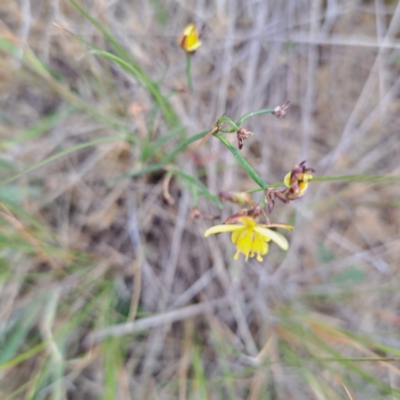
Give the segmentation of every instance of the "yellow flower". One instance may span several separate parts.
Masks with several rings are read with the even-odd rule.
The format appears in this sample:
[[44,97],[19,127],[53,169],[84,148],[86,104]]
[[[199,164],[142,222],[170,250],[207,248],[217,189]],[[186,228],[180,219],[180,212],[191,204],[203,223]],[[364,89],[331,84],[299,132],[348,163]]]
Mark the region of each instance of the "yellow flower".
[[183,33],[179,39],[179,44],[184,51],[189,54],[193,53],[200,47],[202,43],[199,39],[199,35],[197,30],[194,24],[190,24],[184,29]]
[[315,170],[311,168],[306,168],[304,161],[298,165],[294,166],[291,172],[285,175],[284,182],[285,186],[289,189],[287,196],[287,200],[293,200],[297,198],[302,197],[306,191],[308,186],[308,182],[312,179],[312,172],[315,172]]
[[237,251],[234,257],[237,261],[240,253],[244,254],[247,260],[257,254],[257,261],[263,261],[262,256],[268,253],[268,242],[272,240],[284,250],[287,250],[289,246],[286,238],[282,235],[268,228],[278,227],[290,230],[295,229],[291,226],[282,224],[258,224],[253,218],[247,217],[241,217],[237,219],[242,225],[233,224],[217,225],[207,230],[204,235],[206,237],[210,235],[225,232],[232,232],[231,239],[232,243],[237,247]]
[[[297,179],[298,187],[296,191],[297,197],[299,197],[303,196],[308,186],[308,181],[312,179],[312,174],[308,172],[304,173],[301,173]],[[285,186],[289,189],[293,187],[292,180],[292,173],[290,172],[285,176],[284,180]]]

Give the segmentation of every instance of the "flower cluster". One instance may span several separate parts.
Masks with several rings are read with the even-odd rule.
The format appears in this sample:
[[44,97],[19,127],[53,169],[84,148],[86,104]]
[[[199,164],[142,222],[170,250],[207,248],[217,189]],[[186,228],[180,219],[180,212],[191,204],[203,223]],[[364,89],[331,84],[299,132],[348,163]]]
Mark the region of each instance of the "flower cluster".
[[[223,224],[216,225],[206,230],[205,236],[227,232],[231,233],[231,240],[237,250],[234,259],[238,259],[240,254],[244,255],[246,261],[250,258],[256,257],[257,261],[263,261],[263,256],[267,254],[269,249],[269,242],[275,242],[282,250],[288,250],[289,245],[287,239],[273,229],[280,228],[293,231],[293,226],[279,223],[270,223],[264,208],[265,201],[270,214],[273,210],[276,198],[285,203],[301,198],[305,194],[314,169],[306,167],[305,161],[293,167],[291,171],[286,174],[283,181],[284,189],[279,189],[275,187],[269,187],[240,154],[220,133],[236,133],[239,151],[243,148],[245,142],[253,133],[240,127],[245,120],[254,115],[269,113],[278,118],[284,118],[291,103],[288,101],[272,109],[266,109],[246,114],[236,122],[225,116],[218,119],[211,129],[201,140],[195,149],[202,145],[210,136],[217,136],[232,153],[253,180],[265,191],[261,201],[258,205],[254,202],[250,194],[246,192],[221,192],[219,196],[221,200],[229,201],[240,206],[250,206],[251,208],[243,208],[226,219]],[[179,45],[187,55],[187,67],[186,71],[189,86],[192,91],[190,72],[190,58],[201,45],[202,30],[198,32],[194,24],[189,24],[184,30],[179,40]],[[195,206],[190,215],[190,219],[198,219],[213,220],[219,218],[215,216],[204,214]],[[227,130],[222,128],[222,122],[228,123],[231,128]],[[264,218],[265,223],[259,223],[258,218]]]
[[[274,242],[283,250],[288,250],[289,245],[287,239],[281,234],[273,230],[275,228],[280,228],[288,230],[293,230],[293,226],[277,223],[270,223],[268,218],[262,207],[254,202],[248,192],[222,192],[218,195],[221,199],[226,200],[239,205],[252,205],[251,209],[241,209],[235,214],[227,218],[223,224],[217,225],[210,228],[204,233],[205,238],[213,234],[217,234],[225,232],[231,232],[231,241],[235,245],[237,250],[234,259],[237,260],[241,252],[245,257],[246,262],[249,258],[256,256],[257,261],[263,261],[263,256],[268,253],[270,240]],[[286,188],[282,190],[271,188],[266,189],[265,194],[269,212],[272,212],[276,197],[285,203],[297,199],[304,195],[308,187],[308,183],[312,178],[313,168],[307,168],[304,161],[298,165],[295,165],[291,171],[287,173],[284,179],[284,184]],[[267,222],[263,224],[258,223],[257,220],[261,215]]]

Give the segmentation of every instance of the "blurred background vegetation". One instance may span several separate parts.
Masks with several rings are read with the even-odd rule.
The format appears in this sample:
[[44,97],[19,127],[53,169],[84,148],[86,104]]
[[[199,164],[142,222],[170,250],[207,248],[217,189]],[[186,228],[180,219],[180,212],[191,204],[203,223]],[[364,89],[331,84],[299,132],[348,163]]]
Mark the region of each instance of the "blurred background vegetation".
[[[373,0],[196,1],[148,0],[13,0],[0,3],[0,341],[0,399],[17,399],[389,399],[400,398],[400,212],[399,164],[400,154],[400,6],[397,1]],[[303,160],[318,171],[314,176],[354,176],[337,180],[311,183],[305,198],[288,204],[277,204],[270,220],[294,225],[287,254],[273,245],[262,263],[232,259],[235,251],[227,235],[203,239],[210,221],[188,218],[195,205],[205,214],[220,215],[222,220],[239,209],[235,205],[221,204],[216,196],[220,190],[249,190],[257,187],[218,140],[211,137],[194,152],[187,149],[224,114],[235,120],[249,111],[282,105],[286,100],[292,101],[285,120],[262,114],[247,120],[244,127],[254,132],[240,152],[268,183],[281,181],[293,165]],[[178,45],[178,37],[189,22],[204,28],[203,44],[191,59],[193,94],[188,90],[185,72],[185,55]]]

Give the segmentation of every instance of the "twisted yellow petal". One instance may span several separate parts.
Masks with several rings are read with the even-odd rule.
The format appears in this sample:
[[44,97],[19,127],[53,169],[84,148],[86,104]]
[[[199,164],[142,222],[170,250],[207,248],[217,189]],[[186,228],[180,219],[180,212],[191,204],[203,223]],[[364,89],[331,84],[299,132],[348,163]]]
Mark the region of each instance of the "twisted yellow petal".
[[271,240],[275,242],[277,244],[284,250],[288,250],[289,245],[287,239],[282,235],[270,229],[266,228],[259,227],[255,227],[254,230],[262,236],[266,242],[270,241]]
[[212,234],[215,234],[225,232],[232,232],[238,230],[243,229],[243,226],[239,225],[232,225],[227,224],[229,225],[217,225],[210,228],[204,233],[204,236],[207,237]]

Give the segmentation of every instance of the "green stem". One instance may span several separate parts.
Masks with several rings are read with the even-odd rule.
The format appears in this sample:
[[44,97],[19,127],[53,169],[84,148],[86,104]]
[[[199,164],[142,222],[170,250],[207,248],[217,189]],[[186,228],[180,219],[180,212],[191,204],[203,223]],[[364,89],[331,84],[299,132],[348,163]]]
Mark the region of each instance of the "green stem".
[[235,123],[230,119],[229,118],[224,116],[219,119],[217,123],[217,124],[221,122],[226,122],[230,124],[233,128],[234,129],[226,130],[220,130],[221,133],[234,133],[238,131],[242,123],[252,116],[264,114],[272,114],[274,111],[274,109],[263,109],[255,111],[246,114],[239,118],[237,122]]
[[219,118],[216,124],[217,125],[218,125],[223,122],[227,122],[233,129],[225,132],[223,133],[231,133],[236,132],[240,129],[238,125],[228,117],[224,116],[220,117],[222,118]]
[[256,183],[260,186],[261,190],[265,190],[268,186],[268,185],[254,170],[242,156],[236,148],[222,135],[218,133],[215,133],[214,136],[220,140],[228,149],[234,156],[236,159],[247,173],[254,181]]
[[327,182],[339,181],[360,182],[373,182],[385,184],[389,184],[394,183],[392,184],[400,183],[400,177],[396,176],[368,175],[345,175],[341,176],[321,176],[313,177],[311,181]]
[[188,86],[190,90],[191,93],[193,93],[192,79],[191,76],[191,57],[192,56],[188,55],[186,57],[186,75]]
[[253,116],[263,114],[272,114],[274,111],[274,109],[263,109],[255,111],[246,114],[240,118],[239,119],[236,123],[236,125],[240,126],[244,121]]
[[[183,141],[170,153],[163,158],[160,163],[151,166],[145,167],[139,170],[133,171],[123,176],[122,178],[127,177],[135,177],[152,171],[161,170],[165,165],[173,160],[177,154],[187,147],[191,143],[200,139],[207,135],[210,131],[203,131]],[[283,185],[283,182],[279,184],[268,185],[254,170],[241,155],[236,148],[231,145],[223,136],[217,133],[213,134],[229,149],[236,159],[248,174],[260,187],[260,189],[255,189],[248,192],[251,193],[263,190],[270,186],[274,187]],[[217,125],[222,122],[228,123],[233,128],[230,130],[220,130],[219,133],[233,133],[238,131],[242,123],[249,118],[256,115],[266,114],[274,112],[274,109],[263,109],[248,113],[242,116],[236,123],[229,118],[230,117],[223,116],[218,120]],[[186,73],[189,86],[191,85],[190,68],[190,56],[187,56],[186,69]]]
[[260,201],[259,204],[259,206],[263,209],[265,207],[265,203],[266,191],[264,191]]
[[[268,187],[270,188],[284,186],[284,182],[275,182],[277,183],[269,184]],[[249,190],[246,192],[250,194],[258,192],[264,190],[260,188],[256,188],[256,189]]]
[[[370,175],[343,175],[341,176],[323,176],[313,177],[309,182],[338,182],[353,182],[355,183],[366,182],[384,184],[400,184],[400,177],[394,176]],[[278,182],[268,185],[268,187],[276,187],[285,186],[284,182]],[[251,194],[258,192],[262,190],[260,187],[255,189],[246,191]]]

